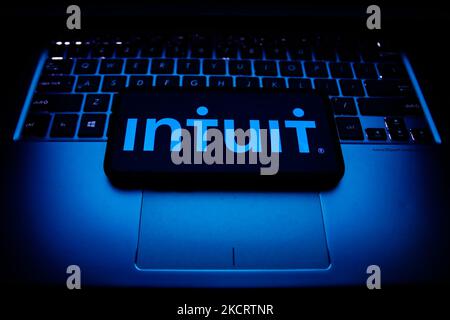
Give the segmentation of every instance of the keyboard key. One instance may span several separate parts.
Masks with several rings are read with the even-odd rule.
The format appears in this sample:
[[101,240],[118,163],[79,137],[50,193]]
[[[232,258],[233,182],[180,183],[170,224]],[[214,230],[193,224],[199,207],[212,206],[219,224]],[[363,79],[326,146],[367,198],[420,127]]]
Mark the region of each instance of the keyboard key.
[[233,59],[237,57],[237,53],[238,51],[237,47],[230,43],[219,43],[216,47],[216,56],[219,58],[228,58]]
[[183,87],[194,88],[199,88],[206,87],[206,77],[202,76],[184,76],[183,79],[183,84],[182,82]]
[[44,76],[40,78],[37,88],[37,91],[42,92],[68,92],[72,90],[74,84],[75,76]]
[[92,55],[93,57],[104,58],[108,58],[112,56],[114,51],[114,49],[112,45],[103,43],[103,44],[96,44],[92,50]]
[[411,129],[411,135],[415,143],[426,143],[431,142],[431,138],[430,134],[428,130],[424,128],[415,128]]
[[342,95],[347,96],[364,96],[365,94],[361,81],[362,80],[339,80],[340,85],[341,89]]
[[79,74],[94,74],[97,72],[98,64],[99,64],[98,60],[92,59],[81,59],[77,60],[74,73]]
[[259,78],[255,77],[236,77],[236,87],[241,88],[260,88],[260,85]]
[[167,87],[165,88],[174,87],[179,87],[180,85],[180,77],[178,76],[157,76],[156,81],[156,86],[159,87]]
[[393,116],[422,115],[422,110],[420,104],[415,98],[400,98],[397,97],[393,98],[362,98],[358,99],[358,104],[361,115],[378,116]]
[[177,68],[176,70],[177,74],[199,74],[200,72],[200,64],[199,60],[195,59],[181,59],[177,61]]
[[312,83],[310,79],[302,79],[294,78],[290,78],[288,79],[289,89],[297,90],[310,89],[312,88]]
[[150,90],[153,84],[153,77],[151,76],[131,76],[129,82],[128,87],[130,90],[141,91],[146,91]]
[[46,63],[42,72],[45,74],[70,74],[73,64],[73,60],[68,59],[62,60],[54,60],[48,59]]
[[262,78],[263,88],[273,89],[277,89],[286,88],[286,83],[284,78]]
[[286,49],[279,47],[275,47],[269,46],[265,51],[267,60],[268,59],[286,59]]
[[105,92],[118,92],[124,88],[126,84],[126,76],[105,76],[103,80],[102,91]]
[[70,46],[67,50],[67,57],[80,58],[85,58],[88,56],[90,49],[91,48],[87,45],[83,44],[79,45],[74,45]]
[[262,48],[257,46],[245,46],[241,48],[241,57],[244,59],[262,59]]
[[119,57],[125,58],[125,57],[129,58],[130,57],[136,57],[138,51],[136,47],[133,47],[129,45],[118,45],[116,48],[116,56]]
[[81,105],[84,97],[80,94],[34,94],[31,105],[33,111],[61,112],[77,112],[81,110]]
[[277,66],[275,62],[271,61],[255,61],[254,63],[255,73],[256,75],[271,76],[275,76],[278,74],[277,70]]
[[365,80],[364,82],[367,92],[369,96],[411,96],[413,92],[411,85],[407,81],[395,80]]
[[328,71],[325,63],[323,62],[305,62],[304,67],[305,65],[305,70],[308,77],[316,77],[327,78],[328,76]]
[[108,111],[109,107],[110,99],[110,95],[108,94],[88,94],[86,97],[86,103],[85,101],[84,111],[87,112],[104,112]]
[[73,137],[75,134],[77,124],[78,120],[78,115],[74,114],[57,114],[54,118],[52,128],[50,134],[51,137]]
[[151,68],[151,72],[154,74],[172,74],[174,71],[174,60],[168,59],[155,59],[153,60],[152,61]]
[[389,78],[393,78],[402,79],[407,77],[407,74],[405,69],[403,65],[399,64],[386,63],[384,64],[378,64],[377,66],[380,76],[384,79]]
[[100,72],[102,74],[118,74],[122,72],[123,62],[123,60],[119,59],[103,59],[101,63]]
[[147,45],[142,48],[141,52],[141,56],[144,57],[161,57],[162,55],[163,50],[162,45],[156,44],[152,45]]
[[329,65],[331,76],[334,78],[353,78],[353,73],[349,63],[330,63]]
[[75,91],[80,92],[93,92],[98,91],[100,82],[100,76],[79,76],[77,82],[75,89]]
[[369,140],[380,141],[386,141],[387,137],[386,132],[384,128],[367,128],[366,130],[366,134]]
[[233,86],[233,81],[232,77],[221,77],[211,76],[209,79],[209,87],[218,88],[229,88]]
[[229,61],[229,70],[230,74],[235,75],[251,75],[252,71],[251,70],[251,65],[250,61],[243,60],[241,61]]
[[303,72],[302,68],[301,63],[297,62],[280,62],[279,67],[280,65],[280,71],[282,76],[300,77],[303,76]]
[[409,138],[408,132],[406,127],[402,118],[394,117],[386,117],[385,120],[386,125],[389,131],[389,133],[391,140],[396,141],[407,141]]
[[191,57],[198,58],[211,58],[212,54],[212,49],[209,45],[203,44],[201,45],[193,45],[191,48]]
[[291,58],[297,60],[312,60],[312,52],[310,48],[304,47],[294,47],[289,50],[289,51]]
[[166,56],[169,57],[176,57],[180,58],[188,56],[187,55],[187,47],[183,45],[168,45],[166,49]]
[[221,75],[225,75],[226,73],[226,66],[225,61],[221,60],[204,60],[203,63],[203,72],[204,74]]
[[125,72],[128,74],[145,74],[148,72],[148,68],[149,62],[147,59],[128,59],[126,63]]
[[50,121],[51,117],[49,114],[32,114],[27,117],[25,122],[21,133],[23,137],[43,137],[46,135]]
[[81,119],[80,126],[78,132],[78,136],[83,138],[94,137],[102,137],[105,131],[106,115],[102,114],[84,114]]
[[338,117],[334,120],[336,120],[337,127],[340,139],[343,140],[363,140],[364,138],[361,125],[359,118],[355,117]]
[[378,75],[374,64],[370,63],[353,63],[353,68],[355,72],[356,77],[360,79],[377,79]]
[[339,98],[335,97],[329,100],[333,108],[334,114],[339,115],[355,115],[357,114],[354,99],[350,98]]
[[315,89],[319,91],[321,93],[328,95],[339,95],[339,92],[336,80],[332,79],[315,79],[314,81]]

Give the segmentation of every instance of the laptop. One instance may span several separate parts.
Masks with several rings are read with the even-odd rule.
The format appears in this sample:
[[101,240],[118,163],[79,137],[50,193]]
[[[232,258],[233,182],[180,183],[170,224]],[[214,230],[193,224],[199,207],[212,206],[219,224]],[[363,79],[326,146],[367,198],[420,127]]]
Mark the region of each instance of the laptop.
[[[79,266],[85,286],[174,287],[286,287],[365,286],[370,265],[380,267],[383,284],[398,284],[439,282],[449,265],[446,256],[448,197],[442,135],[416,74],[414,65],[398,38],[366,29],[364,8],[273,4],[256,8],[248,4],[196,5],[100,5],[81,7],[85,23],[80,31],[64,31],[65,12],[51,5],[37,9],[33,18],[46,17],[49,34],[30,41],[40,42],[39,55],[27,72],[26,94],[14,97],[14,115],[5,145],[2,202],[4,222],[4,282],[65,285],[68,266]],[[158,130],[152,146],[149,136],[151,124],[162,119],[184,125],[188,118],[214,119],[220,122],[233,120],[247,130],[251,119],[281,138],[279,173],[261,176],[258,166],[231,164],[177,166],[170,162],[174,131]],[[310,124],[302,143],[291,126],[301,120]],[[333,28],[335,20],[349,29]],[[270,142],[271,147],[278,146],[275,139]],[[49,32],[60,25],[61,31]]]

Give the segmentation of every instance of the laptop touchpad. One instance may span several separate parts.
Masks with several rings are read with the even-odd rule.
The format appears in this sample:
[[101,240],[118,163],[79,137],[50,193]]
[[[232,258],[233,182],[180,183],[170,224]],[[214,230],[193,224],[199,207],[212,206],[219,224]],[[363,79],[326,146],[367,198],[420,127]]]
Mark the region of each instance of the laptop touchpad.
[[145,191],[144,195],[136,266],[142,270],[149,269],[326,269],[330,264],[319,197],[319,193],[259,193],[155,192]]

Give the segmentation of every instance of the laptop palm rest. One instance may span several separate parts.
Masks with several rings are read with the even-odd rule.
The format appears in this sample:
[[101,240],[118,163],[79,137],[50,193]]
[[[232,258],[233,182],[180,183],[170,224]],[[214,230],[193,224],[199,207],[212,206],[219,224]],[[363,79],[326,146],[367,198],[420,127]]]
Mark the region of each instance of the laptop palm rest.
[[142,270],[159,269],[312,269],[325,269],[330,265],[320,201],[318,193],[258,193],[162,192],[144,191],[138,249],[136,260],[137,267]]

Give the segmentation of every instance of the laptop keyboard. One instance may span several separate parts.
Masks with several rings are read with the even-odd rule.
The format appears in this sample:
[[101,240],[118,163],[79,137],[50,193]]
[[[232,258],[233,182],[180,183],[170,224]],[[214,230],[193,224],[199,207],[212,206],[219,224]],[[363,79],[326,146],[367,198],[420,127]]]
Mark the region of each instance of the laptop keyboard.
[[363,143],[390,144],[429,143],[433,141],[424,112],[411,82],[401,54],[384,48],[383,44],[377,41],[362,43],[337,37],[324,38],[316,35],[268,37],[251,35],[214,36],[191,34],[187,35],[158,35],[129,39],[97,39],[86,41],[55,41],[45,55],[36,86],[30,89],[34,93],[28,105],[24,105],[25,120],[19,123],[19,138],[41,141],[105,141],[112,103],[117,92],[125,88],[145,92],[157,87],[224,88],[236,87],[245,88],[261,87],[268,90],[284,88],[291,90],[314,89],[329,96],[341,143]]

